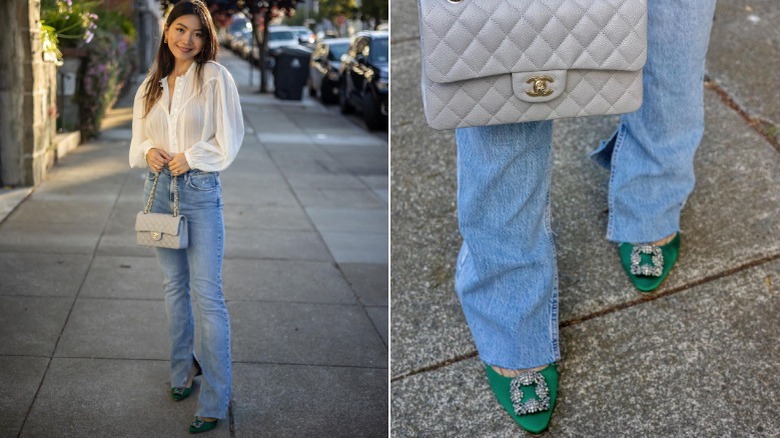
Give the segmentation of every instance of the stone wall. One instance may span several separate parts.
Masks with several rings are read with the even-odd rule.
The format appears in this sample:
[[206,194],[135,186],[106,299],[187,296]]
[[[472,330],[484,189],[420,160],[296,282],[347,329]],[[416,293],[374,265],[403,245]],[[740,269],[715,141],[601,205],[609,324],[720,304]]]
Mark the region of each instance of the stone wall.
[[56,130],[56,64],[43,60],[40,29],[40,2],[36,0],[6,0],[0,3],[0,24],[6,31],[7,40],[3,42],[0,54],[0,135],[0,182],[5,186],[36,185],[44,179],[47,171],[54,163],[56,156],[54,141]]
[[23,40],[29,37],[23,35],[17,17],[17,11],[22,8],[26,9],[27,0],[8,0],[0,2],[0,25],[4,32],[4,38],[0,48],[0,186],[19,185],[23,179],[22,172],[22,152],[23,126],[21,122],[23,118],[22,108],[24,99],[23,80],[23,65],[24,55]]

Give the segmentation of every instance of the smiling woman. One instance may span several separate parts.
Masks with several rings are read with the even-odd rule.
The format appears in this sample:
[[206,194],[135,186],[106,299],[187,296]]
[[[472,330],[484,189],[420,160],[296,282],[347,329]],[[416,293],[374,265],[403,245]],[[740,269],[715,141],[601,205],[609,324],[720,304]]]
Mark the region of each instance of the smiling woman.
[[[222,263],[225,241],[220,178],[218,174],[232,163],[243,140],[244,128],[238,93],[232,77],[226,69],[215,61],[218,46],[211,16],[200,0],[183,0],[175,5],[166,19],[163,36],[153,68],[139,89],[134,101],[132,135],[129,157],[131,167],[149,167],[145,188],[146,212],[186,217],[187,248],[175,249],[154,246],[155,254],[164,276],[164,292],[171,344],[171,397],[178,402],[191,394],[194,376],[203,375],[195,419],[190,426],[191,434],[214,429],[218,420],[227,416],[232,382],[229,320],[222,289]],[[199,359],[194,353],[194,320],[200,325],[201,342]],[[198,319],[193,317],[191,301],[197,304]],[[175,193],[173,203],[168,199],[171,192]]]

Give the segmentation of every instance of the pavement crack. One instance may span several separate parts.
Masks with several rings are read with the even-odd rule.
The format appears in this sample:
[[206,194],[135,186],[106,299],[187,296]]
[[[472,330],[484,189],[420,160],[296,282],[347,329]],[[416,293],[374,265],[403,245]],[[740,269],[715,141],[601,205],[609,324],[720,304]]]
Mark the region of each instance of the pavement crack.
[[[589,320],[604,316],[642,304],[658,300],[728,276],[780,259],[780,253],[776,253],[758,259],[752,260],[729,269],[714,273],[669,289],[633,300],[605,308],[580,317],[561,322],[559,326],[562,329],[583,323]],[[447,359],[428,366],[412,370],[391,378],[390,382],[396,382],[418,374],[434,371],[478,356],[477,350]],[[765,280],[766,287],[771,291],[772,285],[772,276],[767,276]]]
[[391,378],[391,382],[399,381],[417,374],[433,371],[465,360],[473,358],[478,356],[478,352],[475,350],[468,353],[457,356],[425,367],[410,371],[404,374]]
[[780,153],[780,142],[778,141],[779,127],[772,122],[755,116],[752,116],[731,97],[728,92],[710,77],[706,74],[705,79],[705,87],[714,91],[721,99],[724,104],[739,114],[751,128],[764,138],[768,142]]
[[561,329],[583,323],[589,320],[610,314],[648,302],[655,301],[716,280],[730,276],[742,271],[771,262],[780,258],[780,253],[776,253],[765,257],[747,262],[729,269],[714,273],[669,289],[656,293],[645,295],[637,299],[612,306],[600,310],[583,316],[565,321],[560,324]]
[[419,41],[420,38],[419,35],[415,35],[417,36],[404,37],[400,38],[394,38],[391,40],[391,44],[400,44],[412,41]]

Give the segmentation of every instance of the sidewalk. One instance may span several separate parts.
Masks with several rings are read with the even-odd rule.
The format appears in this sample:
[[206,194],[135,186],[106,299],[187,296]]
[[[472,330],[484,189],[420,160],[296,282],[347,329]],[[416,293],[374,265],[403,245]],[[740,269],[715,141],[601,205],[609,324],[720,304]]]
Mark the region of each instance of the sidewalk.
[[[773,0],[755,0],[749,8],[739,2],[719,2],[709,55],[706,100],[707,131],[696,159],[697,186],[682,214],[684,236],[681,258],[660,291],[647,296],[635,292],[621,268],[615,246],[605,240],[608,173],[586,158],[586,153],[614,131],[617,117],[560,120],[555,123],[552,201],[560,277],[561,393],[547,437],[641,437],[780,436],[780,406],[775,395],[780,389],[780,152],[775,137],[780,121],[780,85],[778,49],[780,11]],[[433,131],[425,123],[419,89],[420,62],[416,5],[410,0],[393,3],[392,184],[392,355],[391,359],[392,429],[394,436],[526,437],[494,400],[453,289],[453,270],[460,242],[457,226],[454,131]],[[754,127],[746,116],[765,120]]]
[[[247,133],[236,162],[222,174],[226,236],[224,288],[232,328],[233,390],[230,414],[209,437],[344,436],[380,436],[387,433],[387,141],[313,101],[282,102],[248,88],[245,63],[226,52],[219,60],[230,69],[240,88]],[[198,389],[186,401],[174,402],[169,396],[167,327],[161,292],[162,276],[150,249],[136,246],[133,225],[136,212],[142,207],[143,170],[127,168],[133,89],[112,113],[99,140],[84,144],[63,159],[40,186],[0,224],[0,410],[3,414],[0,436],[71,437],[125,436],[156,437],[189,436],[187,429],[195,410]]]

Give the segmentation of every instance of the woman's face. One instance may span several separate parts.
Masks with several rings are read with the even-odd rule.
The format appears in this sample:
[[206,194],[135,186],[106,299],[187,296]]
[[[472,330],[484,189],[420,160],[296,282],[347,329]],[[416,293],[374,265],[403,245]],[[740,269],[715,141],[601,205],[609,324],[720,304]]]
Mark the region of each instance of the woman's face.
[[177,60],[186,62],[191,61],[198,55],[203,48],[205,39],[204,34],[199,18],[193,14],[181,16],[174,20],[168,28],[165,33],[167,40],[167,44],[172,53]]

